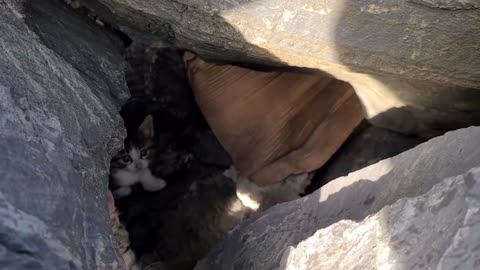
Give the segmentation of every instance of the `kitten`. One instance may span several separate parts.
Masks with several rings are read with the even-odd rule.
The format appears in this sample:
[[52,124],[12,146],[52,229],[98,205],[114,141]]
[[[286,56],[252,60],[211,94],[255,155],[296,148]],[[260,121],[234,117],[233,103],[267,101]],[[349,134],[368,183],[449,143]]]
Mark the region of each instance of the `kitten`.
[[154,128],[152,115],[148,115],[143,121],[139,127],[136,136],[129,136],[125,141],[125,148],[112,158],[110,170],[110,187],[115,197],[118,198],[128,196],[132,191],[132,187],[136,184],[141,184],[145,190],[153,192],[163,189],[166,185],[166,181],[152,174],[151,165],[152,161],[155,156]]

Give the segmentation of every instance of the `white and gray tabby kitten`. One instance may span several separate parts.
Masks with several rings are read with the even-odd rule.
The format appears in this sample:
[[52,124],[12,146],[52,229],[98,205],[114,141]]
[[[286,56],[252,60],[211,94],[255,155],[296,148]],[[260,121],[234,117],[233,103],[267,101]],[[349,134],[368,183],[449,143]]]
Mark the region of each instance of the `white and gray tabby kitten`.
[[151,115],[148,115],[141,124],[138,129],[136,136],[127,137],[125,141],[125,148],[112,158],[110,170],[110,188],[116,198],[128,196],[132,191],[132,186],[138,183],[142,185],[145,190],[153,192],[163,189],[166,185],[165,180],[152,174],[151,166],[155,155],[154,130],[153,119]]

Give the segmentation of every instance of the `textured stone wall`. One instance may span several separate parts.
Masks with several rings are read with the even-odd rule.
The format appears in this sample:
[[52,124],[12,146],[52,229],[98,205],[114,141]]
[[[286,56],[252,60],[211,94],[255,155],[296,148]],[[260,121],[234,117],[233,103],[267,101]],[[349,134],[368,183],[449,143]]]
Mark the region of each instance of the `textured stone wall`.
[[108,219],[106,190],[108,181],[107,175],[109,163],[108,156],[115,148],[123,131],[118,111],[120,103],[128,97],[124,76],[124,65],[121,54],[121,41],[67,8],[62,2],[37,0],[24,2],[19,0],[0,0],[0,212],[0,269],[120,269]]
[[154,40],[166,40],[177,46],[193,51],[202,56],[220,62],[244,62],[262,64],[295,66],[319,69],[351,84],[361,100],[368,119],[375,125],[408,134],[415,134],[425,138],[429,138],[457,128],[480,124],[480,34],[480,12],[477,1],[434,0],[424,1],[330,0],[326,1],[306,0],[285,1],[281,0],[241,0],[231,1],[209,0],[170,0],[166,1],[146,0],[80,0],[79,2],[93,10],[99,17],[137,39]]
[[330,269],[477,269],[480,265],[480,256],[478,244],[480,236],[480,168],[475,168],[465,174],[444,180],[435,186],[426,194],[413,198],[404,198],[359,222],[344,220],[318,231],[312,236],[293,247],[286,250],[283,256],[280,269],[303,270]]

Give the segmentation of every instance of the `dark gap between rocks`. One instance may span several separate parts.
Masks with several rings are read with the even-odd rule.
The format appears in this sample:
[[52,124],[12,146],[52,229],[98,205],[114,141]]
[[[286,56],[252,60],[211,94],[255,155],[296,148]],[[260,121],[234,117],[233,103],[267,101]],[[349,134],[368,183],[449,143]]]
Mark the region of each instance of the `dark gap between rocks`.
[[196,105],[185,72],[181,51],[169,48],[149,48],[141,44],[136,44],[127,51],[127,81],[132,97],[123,107],[120,113],[124,120],[128,136],[134,136],[140,125],[147,115],[153,115],[157,151],[155,162],[151,169],[153,174],[162,178],[167,182],[167,187],[157,192],[146,192],[137,184],[131,195],[116,200],[115,204],[121,214],[120,218],[129,233],[131,247],[144,267],[161,260],[174,269],[191,269],[198,259],[204,256],[223,235],[243,218],[243,216],[222,216],[223,210],[236,200],[234,183],[222,174],[232,163],[228,154],[218,142]]
[[[238,207],[239,201],[236,195],[235,183],[223,175],[233,162],[211,130],[196,104],[187,78],[182,58],[183,52],[179,50],[165,47],[160,43],[157,47],[134,43],[127,51],[126,57],[128,62],[127,81],[132,97],[123,107],[120,113],[124,120],[128,136],[134,136],[146,115],[152,115],[154,120],[155,138],[158,149],[156,162],[152,170],[154,175],[160,176],[168,183],[165,188],[156,192],[147,192],[138,184],[130,196],[118,199],[114,202],[120,213],[120,218],[129,233],[130,247],[136,255],[136,260],[149,269],[162,269],[168,267],[175,269],[192,269],[197,261],[206,255],[223,237],[227,232],[251,214],[248,210]],[[329,181],[409,149],[422,142],[420,139],[373,126],[364,121],[329,161],[315,173],[310,185],[305,189],[305,194],[309,194]],[[270,70],[272,68],[247,65],[242,65],[260,70]]]

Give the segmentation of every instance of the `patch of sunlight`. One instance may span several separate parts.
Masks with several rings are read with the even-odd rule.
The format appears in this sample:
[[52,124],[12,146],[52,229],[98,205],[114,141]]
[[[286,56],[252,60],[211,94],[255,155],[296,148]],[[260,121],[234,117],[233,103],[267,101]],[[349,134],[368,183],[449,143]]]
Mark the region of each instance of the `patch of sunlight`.
[[379,181],[384,176],[390,173],[394,169],[394,165],[392,163],[389,159],[385,159],[362,169],[348,174],[347,176],[340,177],[336,179],[331,181],[320,189],[318,201],[321,202],[325,202],[330,196],[334,196],[336,193],[341,191],[342,189],[352,185],[359,181],[368,181],[373,183]]

